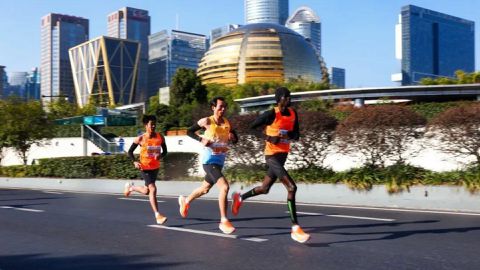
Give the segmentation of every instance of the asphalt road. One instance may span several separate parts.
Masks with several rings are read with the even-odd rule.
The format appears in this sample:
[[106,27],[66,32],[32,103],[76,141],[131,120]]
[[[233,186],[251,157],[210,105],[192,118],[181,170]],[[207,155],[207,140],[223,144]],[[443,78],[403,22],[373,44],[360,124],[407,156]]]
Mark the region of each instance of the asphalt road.
[[480,269],[480,215],[475,215],[418,211],[401,211],[389,209],[373,209],[312,205],[298,205],[299,219],[304,230],[312,235],[312,239],[304,245],[290,239],[290,222],[285,204],[245,202],[238,216],[230,218],[237,231],[231,236],[224,235],[218,229],[218,203],[214,200],[197,200],[191,205],[188,219],[181,219],[176,198],[159,196],[159,209],[170,218],[164,226],[156,226],[146,196],[133,196],[126,199],[120,195],[38,191],[34,190],[0,189],[0,270],[21,269],[230,269],[458,269]]

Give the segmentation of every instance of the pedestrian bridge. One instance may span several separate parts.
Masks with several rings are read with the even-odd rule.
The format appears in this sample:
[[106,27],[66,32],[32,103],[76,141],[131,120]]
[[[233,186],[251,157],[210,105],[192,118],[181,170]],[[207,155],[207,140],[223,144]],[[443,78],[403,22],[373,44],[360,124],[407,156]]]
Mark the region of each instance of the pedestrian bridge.
[[[293,103],[316,99],[329,100],[336,102],[343,100],[352,100],[357,107],[363,106],[365,102],[371,100],[375,101],[386,98],[391,100],[400,99],[406,101],[443,101],[466,100],[480,100],[480,83],[475,84],[436,85],[423,85],[390,87],[360,88],[338,89],[320,90],[301,92],[295,92],[291,94],[291,100]],[[252,111],[265,109],[275,103],[275,99],[274,94],[240,99],[235,100],[239,105],[242,112]]]

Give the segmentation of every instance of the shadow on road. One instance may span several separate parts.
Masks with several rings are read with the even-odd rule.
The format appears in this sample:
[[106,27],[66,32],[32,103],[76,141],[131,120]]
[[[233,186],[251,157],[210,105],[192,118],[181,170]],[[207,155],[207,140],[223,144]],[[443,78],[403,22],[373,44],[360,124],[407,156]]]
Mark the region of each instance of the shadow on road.
[[0,256],[0,269],[36,269],[40,270],[44,269],[53,270],[63,269],[76,270],[97,270],[113,269],[117,270],[122,269],[134,269],[138,270],[157,269],[180,267],[180,268],[184,265],[193,263],[161,262],[149,262],[153,258],[158,257],[158,255],[116,255],[112,254],[98,255],[85,255],[61,257],[51,257],[46,254],[28,254],[24,255]]

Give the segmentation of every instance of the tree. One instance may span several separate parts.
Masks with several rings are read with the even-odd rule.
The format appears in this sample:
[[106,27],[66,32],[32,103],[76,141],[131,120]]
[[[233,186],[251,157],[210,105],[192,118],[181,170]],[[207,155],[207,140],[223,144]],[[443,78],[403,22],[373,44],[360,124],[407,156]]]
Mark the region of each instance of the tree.
[[323,168],[324,161],[328,153],[328,149],[332,140],[334,131],[338,121],[333,117],[321,111],[299,111],[298,113],[300,128],[300,137],[299,141],[292,144],[292,153],[291,157],[295,159],[294,162],[298,167],[318,167]]
[[436,116],[428,125],[428,136],[439,140],[440,143],[435,146],[440,150],[458,157],[475,157],[476,161],[476,165],[480,167],[480,104],[474,103],[451,108]]
[[363,107],[355,110],[344,120],[339,125],[336,130],[336,143],[341,153],[348,154],[354,152],[359,152],[364,158],[366,165],[372,167],[385,167],[386,161],[393,161],[396,163],[404,163],[408,147],[414,140],[421,136],[422,132],[421,128],[425,125],[426,121],[423,117],[404,106],[396,105],[377,105],[373,106]]
[[48,107],[48,114],[51,120],[52,119],[57,119],[75,116],[78,115],[78,110],[79,112],[77,105],[73,103],[71,103],[67,100],[63,99],[56,99],[58,100],[54,100],[48,104],[47,109]]
[[179,68],[176,72],[172,79],[172,83],[170,87],[170,105],[177,107],[186,104],[198,103],[203,104],[207,103],[207,94],[205,86],[203,86],[200,79],[196,74],[195,70],[191,69],[183,68]]
[[41,103],[37,101],[24,102],[18,99],[12,98],[2,104],[2,117],[0,125],[1,135],[7,144],[15,149],[23,160],[24,164],[27,164],[27,152],[33,144],[39,144],[42,139],[50,138],[53,136],[52,129],[52,125],[42,107]]
[[238,142],[232,146],[227,157],[227,162],[232,163],[235,165],[255,165],[264,164],[263,147],[263,141],[261,131],[255,130],[251,130],[249,127],[258,115],[257,113],[251,113],[253,114],[237,115],[229,118],[231,125],[236,131],[239,138]]

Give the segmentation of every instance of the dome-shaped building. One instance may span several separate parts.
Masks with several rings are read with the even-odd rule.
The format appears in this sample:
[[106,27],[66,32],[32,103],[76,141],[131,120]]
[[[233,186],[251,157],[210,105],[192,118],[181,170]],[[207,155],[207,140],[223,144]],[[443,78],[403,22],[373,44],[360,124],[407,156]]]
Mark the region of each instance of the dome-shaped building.
[[273,81],[284,82],[294,79],[315,82],[321,82],[322,78],[321,64],[313,46],[302,36],[296,32],[281,25],[264,23],[246,25],[235,30],[222,37],[215,40],[210,49],[206,52],[199,65],[197,73],[204,84],[216,83],[227,85],[234,85],[257,81]]

